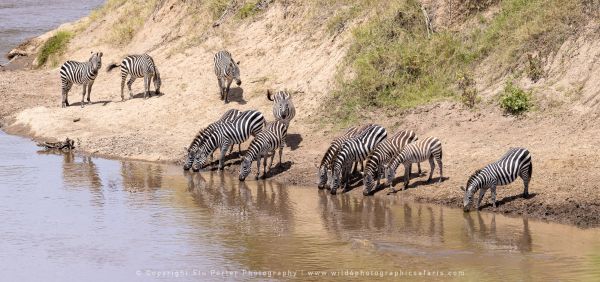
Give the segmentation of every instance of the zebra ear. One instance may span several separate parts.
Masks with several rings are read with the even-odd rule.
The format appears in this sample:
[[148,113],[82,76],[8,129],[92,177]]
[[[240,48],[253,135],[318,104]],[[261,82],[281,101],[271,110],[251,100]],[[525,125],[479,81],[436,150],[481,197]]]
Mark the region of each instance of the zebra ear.
[[236,64],[239,65],[240,63],[240,61],[237,61]]
[[459,188],[463,191],[466,191],[464,186],[462,186]]
[[103,55],[103,53],[101,52],[99,52],[99,57],[102,57]]

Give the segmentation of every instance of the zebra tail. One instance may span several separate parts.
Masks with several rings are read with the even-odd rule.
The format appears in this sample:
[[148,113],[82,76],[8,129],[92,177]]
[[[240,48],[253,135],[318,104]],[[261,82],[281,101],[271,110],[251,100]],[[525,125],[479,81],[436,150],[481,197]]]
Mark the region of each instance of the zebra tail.
[[268,100],[273,101],[272,94],[270,90],[267,90],[267,96]]
[[108,65],[106,69],[107,72],[109,72],[113,69],[117,67],[120,67],[120,64],[113,63],[113,64]]

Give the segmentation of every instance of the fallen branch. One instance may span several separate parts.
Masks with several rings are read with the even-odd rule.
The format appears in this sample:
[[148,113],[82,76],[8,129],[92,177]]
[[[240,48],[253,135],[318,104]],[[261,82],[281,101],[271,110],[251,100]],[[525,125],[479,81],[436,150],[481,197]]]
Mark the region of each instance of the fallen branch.
[[47,150],[59,150],[67,152],[68,151],[75,149],[75,141],[68,138],[66,138],[66,140],[62,142],[47,142],[37,143],[37,146],[42,147],[43,147]]

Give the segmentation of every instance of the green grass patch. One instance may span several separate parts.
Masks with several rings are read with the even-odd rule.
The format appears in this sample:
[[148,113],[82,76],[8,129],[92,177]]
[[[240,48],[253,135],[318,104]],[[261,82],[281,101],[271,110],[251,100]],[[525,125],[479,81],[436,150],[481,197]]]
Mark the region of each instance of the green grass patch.
[[208,0],[207,3],[208,10],[209,12],[212,16],[213,20],[219,19],[220,16],[224,13],[227,8],[229,4],[229,0]]
[[238,18],[243,19],[254,16],[254,15],[258,13],[258,11],[256,8],[257,1],[250,1],[248,2],[246,2],[240,9],[237,15],[238,15]]
[[50,58],[62,55],[65,51],[69,42],[72,37],[72,33],[67,31],[58,31],[55,35],[49,38],[43,45],[40,50],[38,54],[37,59],[38,66],[41,66],[47,63]]
[[[152,13],[156,5],[156,0],[150,0],[148,1],[138,1],[128,2],[118,7],[123,10],[120,14],[119,18],[112,27],[112,31],[108,39],[110,42],[120,46],[130,43],[135,35]],[[114,0],[116,6],[120,0]]]

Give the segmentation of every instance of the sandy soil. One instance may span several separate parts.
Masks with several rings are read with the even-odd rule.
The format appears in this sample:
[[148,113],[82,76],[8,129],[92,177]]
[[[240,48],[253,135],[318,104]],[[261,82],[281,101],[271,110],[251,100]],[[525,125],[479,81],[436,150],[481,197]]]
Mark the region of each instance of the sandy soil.
[[[178,162],[197,131],[231,108],[260,110],[271,120],[271,104],[265,97],[266,88],[302,91],[293,96],[298,115],[289,128],[288,147],[284,152],[284,163],[270,174],[278,181],[316,188],[316,166],[332,138],[342,131],[321,120],[335,80],[336,68],[342,61],[348,46],[349,30],[333,36],[320,27],[313,30],[298,29],[306,12],[303,8],[292,9],[287,21],[272,21],[283,17],[284,9],[277,6],[268,10],[255,21],[226,25],[203,33],[197,44],[182,51],[176,48],[187,42],[181,35],[185,30],[173,28],[178,7],[168,1],[164,6],[174,11],[168,14],[161,9],[152,21],[125,47],[117,48],[101,40],[102,31],[113,18],[94,25],[73,40],[67,53],[70,59],[85,61],[92,49],[104,51],[103,64],[118,62],[127,53],[149,52],[155,59],[163,77],[163,95],[143,100],[141,80],[134,84],[135,98],[122,102],[120,98],[120,79],[118,71],[99,74],[92,91],[92,105],[80,108],[81,87],[74,86],[69,96],[71,107],[60,109],[60,86],[58,68],[35,70],[0,70],[0,117],[5,131],[38,139],[63,139],[67,137],[77,140],[79,151],[99,156],[167,162]],[[439,184],[424,184],[425,175],[411,181],[410,189],[389,196],[382,190],[375,197],[400,197],[458,207],[462,204],[462,192],[459,188],[473,171],[500,157],[510,146],[528,147],[533,156],[534,170],[529,199],[521,199],[522,185],[520,181],[498,190],[499,207],[484,206],[484,210],[574,224],[584,227],[600,226],[600,194],[597,189],[600,178],[599,151],[600,125],[596,124],[598,109],[582,103],[574,110],[547,102],[553,99],[542,100],[537,110],[522,118],[504,117],[495,104],[483,103],[478,110],[470,111],[453,102],[442,102],[397,114],[372,112],[362,123],[375,122],[384,125],[391,132],[401,129],[414,129],[420,137],[435,136],[442,140],[444,153],[444,181]],[[241,64],[243,86],[232,89],[232,102],[226,105],[219,99],[217,84],[212,68],[212,53],[227,47]],[[594,85],[590,70],[582,92],[584,97],[595,97]],[[560,92],[566,81],[557,79],[545,89],[550,93]],[[238,168],[235,154],[228,161],[227,173],[236,173]],[[549,64],[549,78],[559,77],[560,71],[552,69],[555,64]],[[362,193],[362,188],[358,187],[349,193]],[[428,165],[423,163],[424,173],[429,171]],[[576,58],[583,61],[588,54]],[[558,54],[554,61],[562,60]]]

